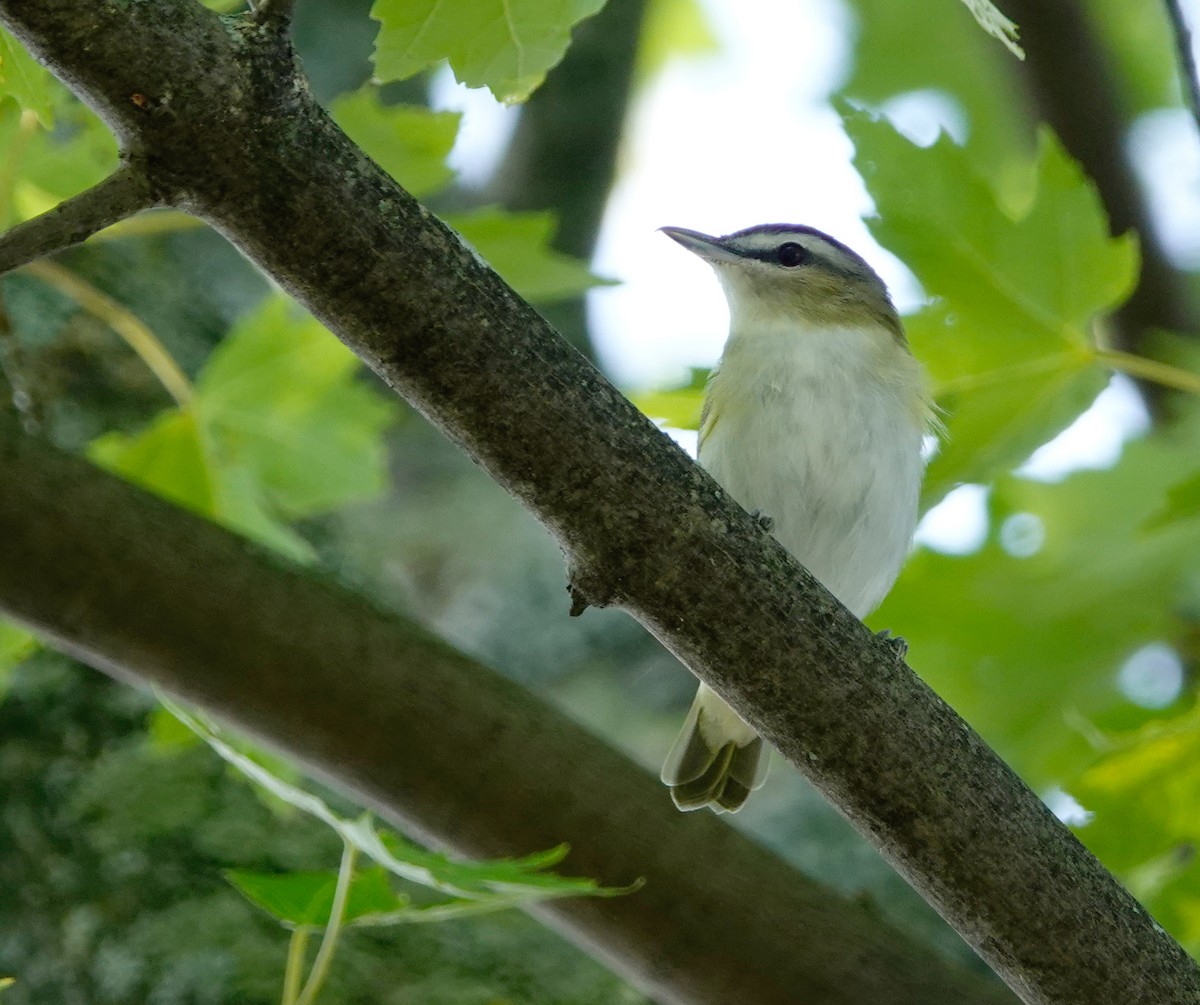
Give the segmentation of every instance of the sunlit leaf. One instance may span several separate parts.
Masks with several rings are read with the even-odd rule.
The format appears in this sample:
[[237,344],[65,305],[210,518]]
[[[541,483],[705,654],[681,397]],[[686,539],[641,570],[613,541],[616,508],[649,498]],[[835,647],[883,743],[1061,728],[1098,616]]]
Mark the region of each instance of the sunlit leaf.
[[524,298],[534,303],[544,303],[574,297],[592,287],[608,282],[592,274],[583,262],[554,250],[550,245],[555,229],[554,215],[548,212],[509,212],[497,207],[486,207],[472,212],[448,216],[447,220],[506,281]]
[[196,746],[202,742],[198,736],[168,710],[160,706],[156,708],[150,713],[147,730],[150,741],[155,750],[160,752],[175,751]]
[[4,30],[0,28],[0,99],[6,96],[15,100],[20,107],[36,114],[43,127],[50,129],[54,124],[52,87],[57,86],[51,74],[34,60],[24,48]]
[[1024,212],[1015,216],[971,166],[962,149],[943,135],[931,148],[917,148],[886,122],[853,112],[845,120],[856,149],[855,160],[879,212],[868,222],[875,236],[908,264],[935,302],[928,310],[906,321],[914,350],[931,371],[949,435],[927,475],[926,498],[934,502],[961,481],[983,482],[1019,462],[1075,419],[1107,382],[1107,373],[1096,361],[1093,327],[1097,318],[1123,301],[1136,279],[1138,256],[1132,237],[1109,238],[1106,217],[1094,188],[1049,132],[1044,132],[1034,173],[1034,190]]
[[571,29],[577,22],[601,9],[604,0],[376,0],[370,15],[381,23],[374,55],[376,75],[382,81],[404,79],[447,58],[458,80],[472,87],[488,87],[500,101],[522,101],[540,84],[548,70],[561,60],[569,43]]
[[410,193],[419,197],[441,189],[453,179],[453,172],[445,163],[454,144],[461,116],[454,112],[435,112],[420,106],[398,105],[387,106],[380,102],[378,88],[368,86],[335,100],[329,109],[335,120],[353,141]]

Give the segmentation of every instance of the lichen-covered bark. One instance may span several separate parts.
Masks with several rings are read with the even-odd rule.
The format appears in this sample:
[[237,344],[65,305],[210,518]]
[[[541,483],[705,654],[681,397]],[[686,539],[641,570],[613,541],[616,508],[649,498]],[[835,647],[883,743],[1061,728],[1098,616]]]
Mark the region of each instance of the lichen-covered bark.
[[0,19],[101,112],[161,191],[216,226],[534,512],[563,544],[581,595],[628,610],[728,701],[821,789],[1027,1002],[1080,1005],[1200,1000],[1200,970],[988,747],[881,642],[839,605],[745,513],[449,232],[355,149],[310,98],[284,40],[247,19],[219,19],[188,0],[148,3],[81,0],[0,0]]

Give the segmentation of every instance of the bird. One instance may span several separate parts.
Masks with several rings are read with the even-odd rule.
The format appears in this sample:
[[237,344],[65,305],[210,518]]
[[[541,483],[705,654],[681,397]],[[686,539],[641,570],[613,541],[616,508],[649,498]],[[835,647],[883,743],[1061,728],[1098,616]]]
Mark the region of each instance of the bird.
[[[910,548],[917,521],[926,436],[939,428],[924,368],[911,353],[904,329],[885,284],[863,257],[824,232],[805,225],[766,224],[718,237],[677,226],[660,230],[712,267],[728,301],[730,325],[723,353],[706,386],[699,429],[698,463],[743,507],[755,514],[776,539],[858,618],[865,618],[881,603],[895,581]],[[761,736],[702,682],[660,775],[679,810],[737,811],[764,781],[770,757]]]

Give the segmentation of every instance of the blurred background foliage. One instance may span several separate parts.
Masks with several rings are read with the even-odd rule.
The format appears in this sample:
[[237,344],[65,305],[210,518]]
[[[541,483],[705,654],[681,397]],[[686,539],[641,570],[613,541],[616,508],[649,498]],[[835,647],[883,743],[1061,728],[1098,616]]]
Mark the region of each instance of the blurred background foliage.
[[[1200,642],[1200,354],[1194,346],[1198,260],[1164,254],[1159,233],[1113,234],[1109,220],[1131,218],[1101,177],[1131,164],[1100,164],[1042,123],[1059,100],[1052,74],[1033,75],[951,0],[849,0],[825,5],[847,34],[848,62],[824,98],[840,114],[874,210],[871,234],[908,267],[921,294],[906,320],[915,350],[931,369],[948,432],[934,447],[925,499],[933,522],[955,523],[954,499],[975,498],[974,531],[954,539],[926,534],[874,624],[905,635],[912,663],[1050,803],[1192,953],[1200,953],[1200,726],[1194,692]],[[631,620],[605,610],[568,620],[561,555],[523,510],[214,235],[178,214],[156,212],[0,281],[3,397],[32,430],[296,560],[321,563],[543,695],[648,766],[658,768],[694,684]],[[342,843],[331,828],[254,789],[207,746],[170,724],[154,701],[40,648],[18,627],[0,626],[0,889],[0,973],[16,976],[5,1002],[257,1003],[279,1000],[289,936],[261,907],[283,916],[328,901]],[[658,74],[677,61],[710,59],[723,48],[720,0],[612,0],[596,17],[597,0],[515,4],[518,54],[478,1],[299,0],[294,37],[316,92],[345,130],[394,176],[452,224],[587,355],[597,356],[584,296],[604,279],[589,268],[632,116]],[[642,1002],[642,997],[521,913],[346,931],[320,1001],[471,1004]],[[115,144],[98,122],[6,37],[0,36],[0,227],[30,217],[101,178],[116,162]],[[968,959],[965,947],[793,771],[778,764],[765,789],[732,821],[826,884],[864,898],[948,955]],[[1087,126],[1126,143],[1150,118],[1182,109],[1169,21],[1158,5],[1079,0],[1077,7],[1118,100]],[[461,118],[429,107],[430,69],[448,58],[458,78],[509,101],[531,96],[493,172],[468,184],[449,165]],[[1117,371],[1148,406],[1103,464],[1070,458],[1049,478],[1026,463],[1090,411]],[[707,368],[698,364],[679,382],[630,389],[646,412],[677,432],[695,428]],[[920,93],[952,104],[960,129],[920,145],[879,115]],[[1114,314],[1138,283],[1143,262],[1170,286],[1191,325]],[[1038,16],[1015,11],[1033,55],[1077,47],[1078,38],[1040,38]],[[1152,205],[1166,179],[1142,175],[1134,197]],[[296,879],[282,894],[270,877]]]

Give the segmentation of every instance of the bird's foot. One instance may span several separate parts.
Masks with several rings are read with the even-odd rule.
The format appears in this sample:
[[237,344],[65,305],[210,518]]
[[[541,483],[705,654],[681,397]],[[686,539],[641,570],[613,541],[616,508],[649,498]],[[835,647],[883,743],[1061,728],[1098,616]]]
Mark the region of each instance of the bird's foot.
[[759,509],[755,508],[749,512],[752,518],[765,532],[770,533],[773,529],[775,523],[774,519]]
[[898,661],[904,661],[907,655],[909,647],[906,641],[901,637],[892,635],[889,629],[885,629],[877,633],[877,637],[886,642],[890,645],[894,652]]

